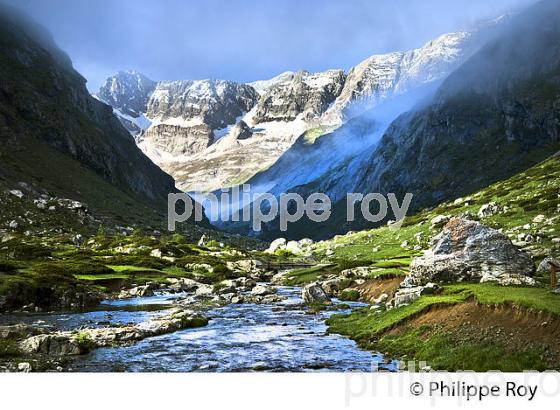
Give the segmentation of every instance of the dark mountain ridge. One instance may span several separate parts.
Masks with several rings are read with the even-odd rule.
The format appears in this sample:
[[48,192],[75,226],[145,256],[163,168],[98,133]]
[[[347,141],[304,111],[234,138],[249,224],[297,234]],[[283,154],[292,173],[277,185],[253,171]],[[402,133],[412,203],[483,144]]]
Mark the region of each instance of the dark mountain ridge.
[[173,179],[156,166],[141,152],[130,135],[112,113],[112,108],[90,96],[85,86],[86,80],[74,69],[68,56],[55,45],[49,33],[21,13],[6,6],[0,6],[0,139],[2,143],[0,147],[0,178],[8,188],[19,182],[31,183],[54,194],[87,202],[92,208],[107,214],[119,213],[124,218],[134,208],[140,219],[142,213],[158,212],[161,216],[166,207],[168,193],[177,192]]

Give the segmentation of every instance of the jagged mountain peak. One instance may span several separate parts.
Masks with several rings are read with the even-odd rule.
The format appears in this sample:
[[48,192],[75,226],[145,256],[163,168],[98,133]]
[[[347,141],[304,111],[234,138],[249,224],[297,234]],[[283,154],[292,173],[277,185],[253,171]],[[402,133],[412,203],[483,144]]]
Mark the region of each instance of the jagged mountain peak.
[[100,100],[110,105],[124,115],[132,117],[138,117],[144,112],[147,102],[157,83],[144,75],[134,70],[127,70],[125,71],[120,71],[105,80],[103,84],[95,95]]
[[249,83],[260,95],[264,94],[270,88],[276,84],[285,82],[290,81],[293,76],[296,73],[292,71],[286,71],[270,79],[266,80],[260,80]]
[[399,51],[371,56],[349,70],[344,88],[334,104],[324,116],[324,123],[340,123],[359,115],[377,105],[388,97],[405,93],[424,84],[443,79],[449,73],[462,61],[464,56],[469,54],[467,43],[473,32],[465,31],[445,34],[429,42],[420,48],[403,52]]

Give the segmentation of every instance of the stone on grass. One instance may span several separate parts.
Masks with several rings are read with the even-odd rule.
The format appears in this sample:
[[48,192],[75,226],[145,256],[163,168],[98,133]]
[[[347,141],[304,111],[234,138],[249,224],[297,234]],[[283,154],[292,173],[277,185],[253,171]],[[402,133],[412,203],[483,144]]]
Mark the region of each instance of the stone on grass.
[[537,273],[546,273],[550,272],[552,266],[559,268],[560,268],[560,260],[556,258],[552,257],[547,257],[540,263],[537,269]]
[[287,241],[285,238],[278,238],[271,242],[269,248],[264,252],[274,254],[278,249],[282,249],[286,245]]
[[453,218],[444,228],[432,250],[428,252],[422,257],[413,259],[410,268],[410,272],[403,282],[402,287],[420,286],[430,282],[449,282],[478,281],[483,277],[499,277],[506,274],[529,276],[534,273],[535,268],[531,257],[514,246],[508,237],[496,230],[475,221]]
[[493,216],[502,212],[503,212],[503,207],[494,202],[490,202],[490,203],[485,204],[479,209],[478,213],[478,217],[482,219],[483,218],[485,218]]

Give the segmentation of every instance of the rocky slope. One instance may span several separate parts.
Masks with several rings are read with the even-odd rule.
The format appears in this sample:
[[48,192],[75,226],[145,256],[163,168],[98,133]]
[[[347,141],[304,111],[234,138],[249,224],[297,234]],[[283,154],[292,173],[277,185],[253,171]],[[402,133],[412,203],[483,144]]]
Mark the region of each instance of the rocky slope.
[[374,107],[388,97],[406,93],[425,84],[442,79],[458,65],[463,59],[471,54],[477,42],[471,40],[476,33],[465,31],[446,34],[428,43],[419,49],[382,55],[375,55],[363,61],[348,72],[344,88],[333,105],[324,115],[324,122],[342,123],[345,119],[354,117]]
[[2,6],[0,10],[0,75],[2,79],[0,86],[0,156],[2,160],[0,171],[0,186],[12,189],[22,185],[26,187],[23,191],[40,192],[86,202],[92,209],[115,216],[116,212],[123,221],[135,213],[149,215],[166,208],[167,194],[176,191],[172,177],[163,172],[140,151],[129,134],[113,116],[111,108],[91,97],[85,86],[86,80],[75,71],[69,58],[58,49],[47,32],[18,12]]
[[[558,72],[560,65],[558,44],[553,39],[558,37],[558,5],[554,2],[543,2],[506,22],[497,36],[465,62],[444,81],[430,100],[399,116],[388,128],[379,143],[329,169],[322,175],[289,189],[305,196],[313,192],[327,192],[334,203],[334,211],[328,223],[311,228],[307,220],[293,226],[288,236],[301,237],[306,231],[325,236],[371,226],[362,219],[352,224],[346,222],[346,207],[344,195],[348,192],[363,192],[395,193],[402,198],[406,192],[414,193],[411,212],[472,192],[495,181],[502,180],[537,163],[560,149],[558,100],[560,93]],[[280,235],[271,223],[269,236]]]
[[545,1],[510,21],[499,38],[489,43],[451,75],[440,88],[429,106],[402,116],[390,127],[363,170],[357,189],[362,192],[414,192],[416,208],[431,205],[445,198],[453,198],[475,190],[492,182],[504,179],[537,163],[560,149],[560,46],[555,40],[560,34],[560,6],[557,2]]

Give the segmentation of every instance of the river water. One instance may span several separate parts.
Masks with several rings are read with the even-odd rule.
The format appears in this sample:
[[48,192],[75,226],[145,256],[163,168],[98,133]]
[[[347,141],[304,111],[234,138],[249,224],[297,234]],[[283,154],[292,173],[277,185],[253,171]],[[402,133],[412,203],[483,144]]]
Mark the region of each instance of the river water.
[[[360,350],[352,340],[336,334],[327,334],[324,319],[336,312],[326,311],[310,315],[302,305],[301,289],[296,287],[278,287],[278,294],[288,297],[284,301],[273,304],[233,304],[209,310],[205,315],[211,320],[206,327],[189,329],[146,339],[132,345],[97,349],[72,361],[68,370],[86,372],[138,371],[147,372],[197,372],[273,371],[370,371],[376,367],[386,370],[396,370],[396,362],[384,363],[382,355]],[[174,300],[182,295],[178,294],[123,300],[105,301],[97,311],[77,313],[20,315],[0,317],[0,322],[24,322],[51,326],[62,329],[143,322],[166,311]],[[344,302],[356,308],[360,303]]]

